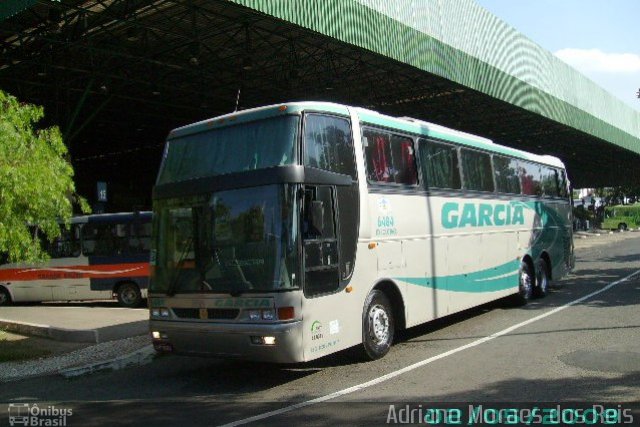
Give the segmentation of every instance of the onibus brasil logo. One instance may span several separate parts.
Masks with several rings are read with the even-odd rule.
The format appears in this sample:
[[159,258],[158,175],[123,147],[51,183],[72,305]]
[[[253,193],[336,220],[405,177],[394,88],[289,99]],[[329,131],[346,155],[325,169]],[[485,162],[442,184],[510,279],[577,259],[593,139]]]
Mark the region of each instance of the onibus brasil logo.
[[73,410],[69,408],[60,408],[53,405],[49,405],[41,407],[37,404],[21,403],[15,404],[13,403],[8,405],[9,421],[10,426],[31,426],[54,427],[61,427],[67,425],[67,418],[73,415]]

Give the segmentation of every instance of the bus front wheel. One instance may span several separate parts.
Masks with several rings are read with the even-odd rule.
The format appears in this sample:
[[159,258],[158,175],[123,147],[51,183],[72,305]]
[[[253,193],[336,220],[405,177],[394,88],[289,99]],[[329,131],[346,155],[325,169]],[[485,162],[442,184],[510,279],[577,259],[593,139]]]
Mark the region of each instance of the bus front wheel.
[[618,224],[618,230],[621,231],[626,231],[627,229],[627,224],[625,223],[622,223]]
[[142,302],[142,298],[140,290],[138,286],[133,283],[128,282],[120,285],[117,289],[116,293],[119,304],[124,307],[130,308],[134,308],[139,306]]
[[383,292],[378,290],[373,290],[369,295],[365,303],[365,310],[363,316],[363,349],[365,358],[371,360],[375,360],[380,358],[387,354],[393,341],[394,335],[394,321],[393,314],[389,300]]

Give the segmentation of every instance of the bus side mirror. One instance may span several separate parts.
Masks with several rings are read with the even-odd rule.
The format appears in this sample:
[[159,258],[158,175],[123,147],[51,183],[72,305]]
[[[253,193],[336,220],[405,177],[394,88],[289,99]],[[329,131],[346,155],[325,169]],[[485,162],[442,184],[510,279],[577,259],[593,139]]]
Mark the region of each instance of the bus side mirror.
[[309,220],[309,231],[313,234],[320,236],[322,236],[324,232],[324,210],[323,201],[315,200],[311,201],[308,220]]

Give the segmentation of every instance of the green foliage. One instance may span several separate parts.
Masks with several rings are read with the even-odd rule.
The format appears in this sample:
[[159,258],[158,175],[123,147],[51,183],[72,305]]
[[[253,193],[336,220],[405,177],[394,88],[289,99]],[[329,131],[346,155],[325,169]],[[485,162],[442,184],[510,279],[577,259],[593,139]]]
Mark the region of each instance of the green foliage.
[[625,197],[634,196],[640,195],[640,186],[618,186],[614,187],[599,188],[595,189],[595,194],[600,197],[611,198],[621,200]]
[[87,202],[76,195],[73,179],[73,168],[66,158],[67,149],[62,140],[61,133],[57,127],[35,130],[34,126],[44,116],[42,107],[21,103],[14,97],[0,90],[0,253],[7,253],[11,262],[44,260],[46,256],[32,230],[36,225],[51,241],[60,234],[59,221],[68,224],[73,212],[73,202],[77,203],[83,212],[89,211]]

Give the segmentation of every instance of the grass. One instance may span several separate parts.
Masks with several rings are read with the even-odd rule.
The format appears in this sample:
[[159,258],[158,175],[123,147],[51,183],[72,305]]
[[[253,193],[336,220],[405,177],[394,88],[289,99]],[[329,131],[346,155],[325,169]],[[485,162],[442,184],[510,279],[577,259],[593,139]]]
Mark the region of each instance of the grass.
[[14,361],[34,359],[47,356],[51,354],[50,350],[33,345],[28,337],[7,332],[3,330],[0,330],[0,363]]

